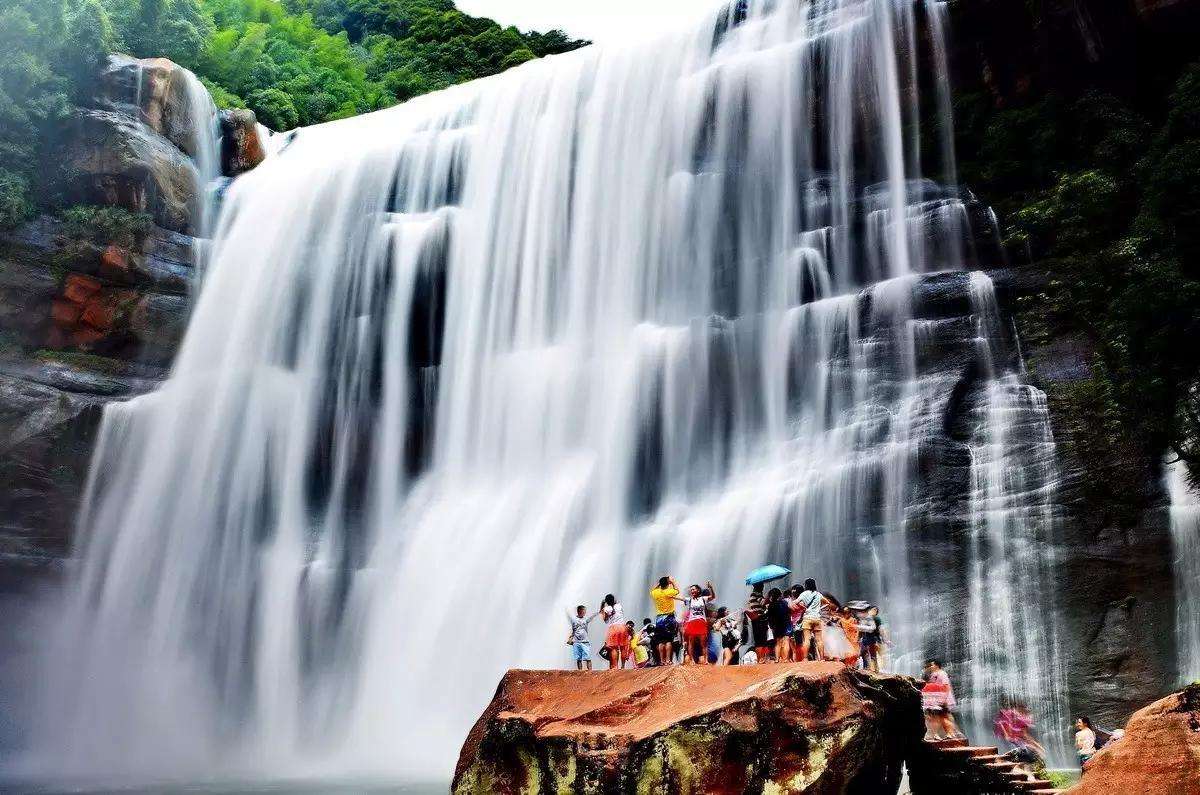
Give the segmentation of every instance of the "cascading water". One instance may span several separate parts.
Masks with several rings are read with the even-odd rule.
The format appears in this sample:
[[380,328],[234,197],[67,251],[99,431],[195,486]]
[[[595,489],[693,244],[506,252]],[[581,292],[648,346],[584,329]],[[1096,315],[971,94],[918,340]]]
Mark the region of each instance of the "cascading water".
[[[243,769],[296,772],[314,764],[415,777],[445,776],[464,733],[506,667],[564,665],[564,610],[612,590],[636,613],[658,574],[717,582],[722,602],[739,604],[743,573],[767,560],[784,563],[842,596],[877,600],[889,617],[898,666],[911,671],[926,652],[964,663],[968,698],[1015,686],[1040,709],[1057,710],[1055,679],[1041,680],[1054,645],[1049,591],[1035,545],[1047,540],[1053,472],[1044,406],[1003,347],[989,281],[976,275],[964,197],[921,178],[918,75],[946,102],[942,9],[930,0],[738,1],[683,34],[625,50],[582,49],[360,118],[301,131],[280,154],[232,185],[221,212],[206,281],[171,378],[160,391],[107,410],[79,532],[79,566],[47,709],[57,767],[139,774]],[[1009,655],[995,650],[995,632],[1015,642]]]
[[1047,547],[1053,547],[1054,497],[1058,482],[1057,465],[1045,394],[1019,380],[1019,373],[999,360],[1007,347],[991,279],[980,272],[971,274],[972,315],[976,321],[976,359],[985,396],[971,434],[969,575],[968,586],[968,634],[964,706],[978,730],[987,726],[1000,699],[1009,698],[1037,706],[1045,727],[1064,726],[1063,706],[1057,696],[1066,686],[1054,623],[1044,617],[1056,615],[1052,569]]
[[1178,673],[1181,684],[1200,680],[1200,498],[1189,481],[1187,466],[1182,460],[1167,464],[1166,473],[1167,486],[1171,501],[1170,520],[1173,542],[1176,606]]
[[195,200],[191,209],[193,219],[191,232],[195,239],[195,266],[192,286],[194,295],[206,270],[209,253],[209,238],[213,236],[218,208],[218,189],[222,176],[220,124],[216,107],[209,92],[191,71],[180,70],[183,83],[182,89],[183,105],[187,119],[188,142],[183,148],[191,158],[195,169]]

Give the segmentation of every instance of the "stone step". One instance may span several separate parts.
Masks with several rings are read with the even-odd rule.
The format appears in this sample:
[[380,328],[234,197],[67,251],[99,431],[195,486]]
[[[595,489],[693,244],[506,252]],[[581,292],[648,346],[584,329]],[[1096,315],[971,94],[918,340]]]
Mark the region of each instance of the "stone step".
[[1053,789],[1053,785],[1047,781],[1039,779],[1033,779],[1020,782],[1014,782],[1016,787],[1026,792],[1030,792],[1043,790],[1047,788]]
[[1002,757],[997,756],[996,760],[990,760],[985,762],[985,765],[991,769],[996,770],[1013,770],[1017,765],[1017,763],[1003,759]]
[[964,747],[968,745],[967,741],[962,739],[942,739],[940,740],[925,740],[928,744],[936,748],[941,749]]

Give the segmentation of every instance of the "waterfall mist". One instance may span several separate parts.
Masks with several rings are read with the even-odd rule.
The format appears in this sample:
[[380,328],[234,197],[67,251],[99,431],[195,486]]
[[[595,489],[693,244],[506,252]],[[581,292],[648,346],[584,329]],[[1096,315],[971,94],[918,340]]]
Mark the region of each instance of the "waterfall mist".
[[48,677],[43,745],[60,770],[128,775],[333,770],[446,778],[462,737],[506,668],[566,665],[564,610],[615,592],[632,614],[649,614],[647,587],[659,574],[717,583],[722,603],[740,605],[744,572],[771,560],[843,597],[876,600],[889,620],[895,668],[915,673],[924,654],[944,655],[970,713],[985,721],[999,695],[1024,697],[1049,721],[1062,712],[1047,547],[1053,540],[1054,451],[1042,395],[1023,382],[1013,333],[1001,320],[978,241],[991,217],[955,186],[942,6],[931,0],[783,0],[726,5],[687,30],[652,43],[547,58],[375,114],[303,130],[227,191],[201,292],[170,380],[156,393],[108,408],[94,458],[73,583]]

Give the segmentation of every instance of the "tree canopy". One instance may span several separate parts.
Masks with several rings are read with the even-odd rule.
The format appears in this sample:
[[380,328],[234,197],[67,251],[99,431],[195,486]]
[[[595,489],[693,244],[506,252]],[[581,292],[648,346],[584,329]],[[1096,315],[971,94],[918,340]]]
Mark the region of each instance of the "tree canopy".
[[460,82],[494,74],[538,57],[569,51],[587,44],[557,31],[528,33],[458,11],[449,0],[58,0],[6,0],[0,6],[0,229],[30,218],[38,204],[54,204],[47,194],[50,140],[78,103],[85,103],[94,89],[94,78],[109,52],[121,51],[137,57],[167,57],[198,74],[220,107],[250,107],[264,124],[280,131],[372,111]]
[[101,0],[112,18],[119,46],[137,57],[165,55],[195,72],[211,86],[219,105],[252,108],[264,123],[278,130],[318,123],[379,109],[427,92],[496,73],[536,57],[569,51],[585,44],[560,32],[528,33],[458,11],[448,0],[161,0]]

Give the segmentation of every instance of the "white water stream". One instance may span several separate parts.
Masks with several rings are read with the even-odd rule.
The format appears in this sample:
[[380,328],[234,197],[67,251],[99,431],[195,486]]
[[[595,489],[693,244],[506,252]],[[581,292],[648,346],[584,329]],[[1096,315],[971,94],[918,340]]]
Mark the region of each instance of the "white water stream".
[[1188,480],[1187,466],[1183,461],[1177,461],[1166,466],[1166,477],[1168,492],[1171,500],[1170,520],[1173,543],[1173,568],[1175,576],[1178,676],[1181,684],[1200,681],[1200,497]]
[[978,717],[998,692],[1017,693],[1055,720],[1062,712],[1045,546],[1052,536],[1053,450],[1041,394],[1024,384],[987,277],[973,275],[967,207],[957,194],[920,178],[954,172],[949,138],[937,148],[944,163],[920,163],[917,75],[932,83],[934,105],[949,113],[942,11],[936,3],[889,0],[739,2],[664,40],[625,49],[583,49],[358,118],[301,131],[285,150],[233,184],[221,211],[204,285],[172,377],[160,391],[107,410],[79,534],[78,572],[54,659],[44,741],[59,769],[137,775],[254,771],[348,770],[414,778],[447,776],[460,742],[506,667],[566,666],[564,609],[614,591],[640,618],[652,579],[715,580],[723,603],[741,604],[743,574],[765,561],[783,562],[841,596],[881,602],[890,621],[897,665],[913,672],[924,654],[943,655]]

